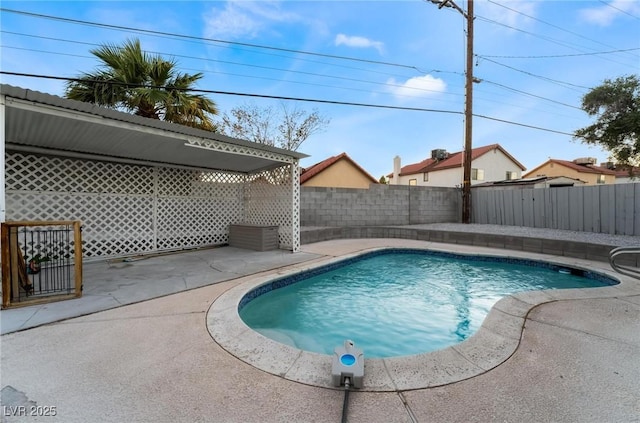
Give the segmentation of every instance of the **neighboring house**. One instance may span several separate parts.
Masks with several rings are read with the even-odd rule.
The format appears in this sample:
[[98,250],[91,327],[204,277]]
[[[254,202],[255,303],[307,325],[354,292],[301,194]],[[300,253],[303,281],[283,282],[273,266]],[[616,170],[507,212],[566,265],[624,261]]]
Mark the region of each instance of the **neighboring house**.
[[347,188],[369,188],[369,185],[373,183],[377,184],[379,182],[354,161],[345,153],[342,154],[328,158],[307,168],[303,168],[300,175],[300,184],[303,186],[328,187]]
[[472,189],[479,189],[486,188],[506,190],[507,189],[523,189],[546,188],[553,188],[585,185],[584,181],[561,176],[559,177],[552,177],[540,176],[542,177],[516,179],[490,182],[474,185]]
[[[391,185],[409,185],[447,187],[461,186],[463,178],[463,152],[449,153],[441,149],[431,151],[431,157],[420,162],[401,167],[400,158],[396,156],[394,160],[394,173],[389,175]],[[471,184],[473,185],[490,181],[498,181],[508,179],[518,179],[526,168],[497,143],[472,149],[471,153],[472,159],[471,168]]]
[[522,177],[527,178],[542,176],[552,177],[557,176],[563,176],[584,181],[587,185],[606,184],[611,184],[615,183],[616,177],[616,171],[600,166],[596,166],[596,158],[579,158],[571,161],[551,159],[527,173]]
[[600,163],[600,167],[615,171],[615,184],[626,183],[631,183],[640,182],[640,168],[636,167],[629,168],[629,167],[620,166],[612,162]]

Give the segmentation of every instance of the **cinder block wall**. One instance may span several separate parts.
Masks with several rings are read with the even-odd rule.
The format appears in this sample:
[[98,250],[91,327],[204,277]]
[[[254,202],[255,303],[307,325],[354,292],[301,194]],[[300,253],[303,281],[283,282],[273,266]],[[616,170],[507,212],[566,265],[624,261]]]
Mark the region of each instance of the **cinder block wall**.
[[369,189],[309,187],[301,187],[301,226],[330,226],[337,227],[397,225],[452,222],[460,222],[461,192],[455,188],[418,187],[372,184]]

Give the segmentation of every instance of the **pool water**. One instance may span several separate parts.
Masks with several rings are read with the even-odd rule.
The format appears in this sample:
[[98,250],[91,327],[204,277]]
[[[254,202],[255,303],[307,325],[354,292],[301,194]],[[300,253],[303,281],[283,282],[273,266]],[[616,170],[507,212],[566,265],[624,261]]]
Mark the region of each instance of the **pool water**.
[[370,358],[390,357],[424,353],[447,347],[463,341],[477,331],[491,308],[499,299],[509,294],[529,290],[600,287],[612,284],[574,274],[569,269],[552,266],[540,267],[540,263],[531,261],[519,261],[527,264],[515,264],[491,258],[475,259],[449,255],[445,256],[422,250],[410,250],[406,252],[393,252],[374,255],[270,291],[241,304],[239,312],[241,317],[248,326],[271,339],[300,349],[331,355],[334,348],[350,338]]

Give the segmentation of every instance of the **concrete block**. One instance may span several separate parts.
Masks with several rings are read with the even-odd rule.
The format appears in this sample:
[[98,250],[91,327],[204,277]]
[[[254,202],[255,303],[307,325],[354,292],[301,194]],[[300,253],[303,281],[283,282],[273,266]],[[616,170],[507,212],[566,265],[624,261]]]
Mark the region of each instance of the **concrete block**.
[[583,243],[567,241],[563,243],[564,248],[563,255],[570,257],[585,259],[587,256],[587,244]]
[[552,240],[542,239],[542,253],[546,254],[555,255],[562,255],[565,248],[564,241],[560,240]]
[[522,238],[522,250],[532,252],[541,253],[542,251],[542,239],[536,238],[531,238],[525,237],[527,238]]

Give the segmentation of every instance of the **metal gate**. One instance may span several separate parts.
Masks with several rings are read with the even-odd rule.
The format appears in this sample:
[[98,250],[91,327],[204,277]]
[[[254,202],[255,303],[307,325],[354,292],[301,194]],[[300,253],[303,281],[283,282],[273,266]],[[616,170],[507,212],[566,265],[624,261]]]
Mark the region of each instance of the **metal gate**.
[[23,222],[5,222],[1,224],[2,256],[2,308],[81,297],[82,292],[82,245],[80,221],[43,221]]

